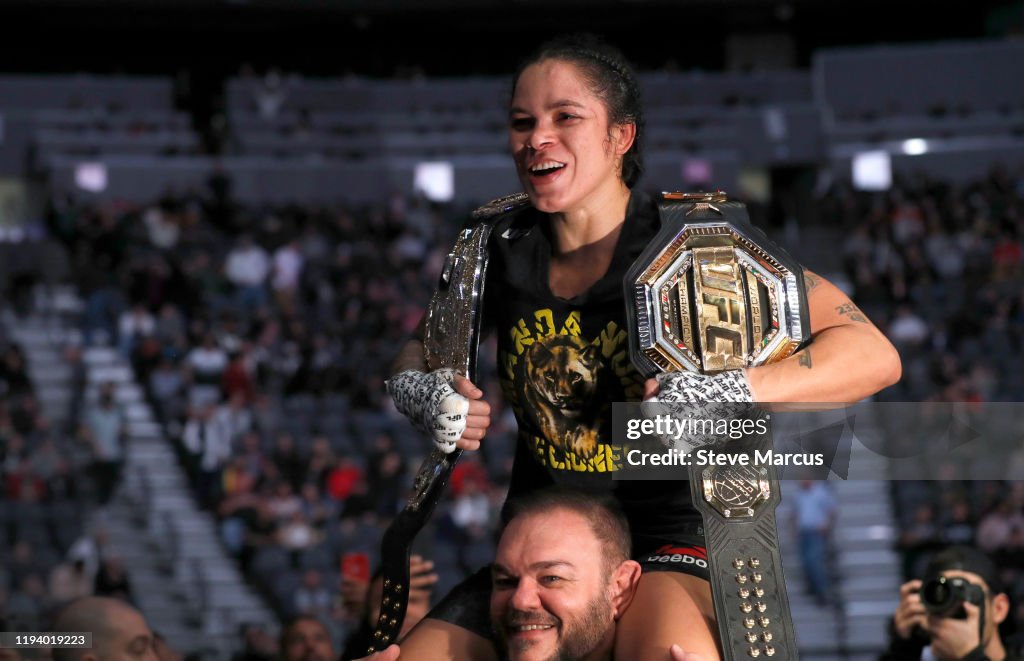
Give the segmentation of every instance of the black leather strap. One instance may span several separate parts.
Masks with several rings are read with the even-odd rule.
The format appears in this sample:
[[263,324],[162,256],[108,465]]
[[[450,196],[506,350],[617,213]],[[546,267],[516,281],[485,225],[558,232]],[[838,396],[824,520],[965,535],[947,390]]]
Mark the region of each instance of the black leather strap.
[[744,449],[727,449],[731,456],[746,454],[749,458],[749,466],[707,467],[691,466],[689,470],[693,500],[703,517],[712,592],[724,661],[769,657],[789,660],[799,658],[784,575],[775,516],[775,511],[781,497],[774,465],[755,463],[755,451],[771,449],[771,437],[766,435]]
[[443,493],[448,480],[463,451],[457,449],[448,455],[435,448],[421,465],[414,482],[414,493],[406,507],[398,514],[384,534],[381,549],[381,571],[383,579],[383,591],[379,618],[372,636],[372,643],[365,653],[370,654],[385,648],[398,640],[408,605],[410,576],[409,564],[412,544],[416,536],[428,521]]
[[[452,368],[474,381],[476,373],[485,275],[488,260],[487,245],[495,215],[525,204],[526,196],[513,196],[490,203],[477,225],[463,230],[447,261],[427,312],[424,343],[426,364],[432,369]],[[367,654],[383,649],[398,640],[408,605],[410,576],[409,565],[412,545],[416,536],[428,521],[442,496],[449,478],[462,453],[457,449],[447,454],[434,447],[424,461],[415,478],[412,493],[405,508],[397,515],[383,536],[381,550],[383,589],[380,613]]]

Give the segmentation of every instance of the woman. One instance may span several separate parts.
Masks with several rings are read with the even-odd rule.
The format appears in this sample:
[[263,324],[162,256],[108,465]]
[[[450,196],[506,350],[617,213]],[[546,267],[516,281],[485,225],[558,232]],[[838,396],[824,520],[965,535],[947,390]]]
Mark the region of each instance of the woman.
[[[675,373],[644,382],[629,363],[622,281],[625,272],[658,229],[658,215],[652,199],[631,190],[641,171],[639,138],[644,126],[636,80],[619,52],[590,38],[572,38],[553,40],[527,59],[515,76],[509,116],[509,146],[529,203],[500,217],[491,236],[484,325],[498,332],[498,368],[504,394],[516,413],[519,431],[510,495],[555,482],[616,495],[629,517],[634,537],[634,554],[644,569],[636,597],[617,625],[616,659],[663,659],[674,642],[706,659],[718,659],[714,614],[706,571],[694,563],[643,563],[666,547],[703,550],[703,540],[687,483],[611,481],[613,463],[609,437],[611,403],[659,396],[679,399],[699,389],[706,401],[853,402],[898,380],[900,360],[889,342],[836,287],[811,272],[806,277],[814,343],[781,363],[711,376]],[[438,445],[454,442],[463,449],[478,449],[491,421],[481,390],[463,377],[425,370],[422,342],[416,338],[403,348],[388,386],[400,410],[422,427],[433,431]],[[488,574],[479,574],[458,588],[402,642],[403,658],[496,659],[487,618]]]

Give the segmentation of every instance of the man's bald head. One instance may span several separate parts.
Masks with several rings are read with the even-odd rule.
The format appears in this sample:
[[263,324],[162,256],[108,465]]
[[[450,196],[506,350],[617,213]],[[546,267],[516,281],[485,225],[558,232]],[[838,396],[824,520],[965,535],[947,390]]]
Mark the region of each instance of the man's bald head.
[[125,601],[110,598],[89,596],[74,600],[62,609],[56,617],[51,628],[55,631],[91,632],[93,648],[89,649],[53,649],[53,661],[116,661],[142,659],[151,660],[156,658],[153,646],[153,634],[141,613]]

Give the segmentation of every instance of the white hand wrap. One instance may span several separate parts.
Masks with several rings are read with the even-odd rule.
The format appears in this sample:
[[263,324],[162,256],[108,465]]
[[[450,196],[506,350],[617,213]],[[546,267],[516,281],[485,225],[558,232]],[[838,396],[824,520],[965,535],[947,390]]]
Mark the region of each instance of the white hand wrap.
[[730,370],[711,375],[707,375],[686,371],[666,372],[658,374],[656,378],[659,383],[658,401],[685,402],[695,403],[704,402],[754,402],[753,395],[748,381],[743,370]]
[[451,369],[440,369],[427,373],[416,370],[407,370],[393,376],[386,381],[386,388],[396,406],[416,427],[430,435],[438,449],[448,454],[456,449],[456,444],[466,429],[469,405],[469,400],[454,390],[455,371]]
[[658,396],[644,401],[659,405],[651,407],[656,415],[669,415],[678,423],[672,432],[658,435],[664,445],[669,448],[689,452],[697,448],[715,443],[718,438],[686,431],[694,418],[716,421],[733,419],[742,416],[747,407],[736,406],[736,403],[753,403],[754,399],[751,388],[743,370],[732,370],[710,375],[684,371],[660,373],[656,376],[659,386]]

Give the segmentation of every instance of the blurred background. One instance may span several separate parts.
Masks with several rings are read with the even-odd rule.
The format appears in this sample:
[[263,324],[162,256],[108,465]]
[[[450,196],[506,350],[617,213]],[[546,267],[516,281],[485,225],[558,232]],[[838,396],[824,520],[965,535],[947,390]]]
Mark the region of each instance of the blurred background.
[[[1024,2],[1016,1],[650,0],[434,0],[4,0],[0,10],[0,278],[0,499],[0,630],[40,630],[55,607],[80,594],[111,594],[130,599],[174,649],[195,659],[274,659],[281,619],[309,612],[328,620],[339,652],[365,619],[367,566],[376,568],[380,533],[401,505],[426,445],[385,399],[382,381],[395,350],[418,321],[455,232],[474,206],[519,188],[505,149],[505,109],[514,65],[543,40],[565,30],[592,30],[621,47],[639,68],[647,108],[646,191],[724,189],[749,205],[753,219],[807,265],[847,290],[902,351],[904,378],[878,401],[968,402],[979,426],[988,402],[1020,402],[1024,392],[1024,310],[1021,232],[1024,212]],[[901,581],[919,575],[929,552],[950,542],[972,543],[998,556],[1016,604],[1024,603],[1024,489],[1017,482],[952,479],[939,465],[916,481],[787,482],[778,520],[802,656],[809,659],[871,659],[882,649]],[[436,564],[435,598],[492,556],[496,517],[508,480],[514,425],[490,368],[483,379],[498,421],[483,451],[465,456],[417,550]],[[1023,427],[1001,430],[1000,459],[1024,477]],[[876,458],[855,440],[885,422],[858,421],[851,462],[868,467]],[[1019,606],[1007,627],[1024,620]]]

